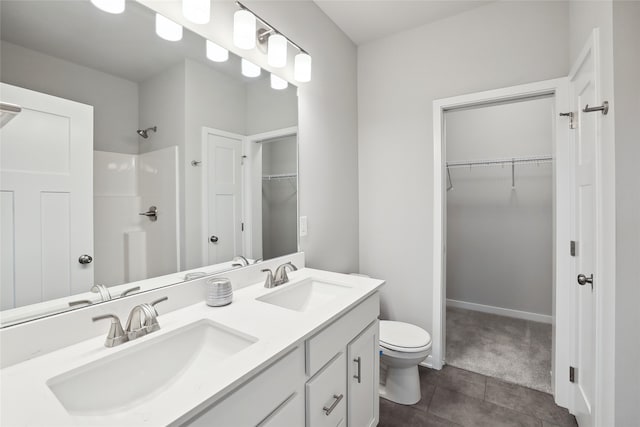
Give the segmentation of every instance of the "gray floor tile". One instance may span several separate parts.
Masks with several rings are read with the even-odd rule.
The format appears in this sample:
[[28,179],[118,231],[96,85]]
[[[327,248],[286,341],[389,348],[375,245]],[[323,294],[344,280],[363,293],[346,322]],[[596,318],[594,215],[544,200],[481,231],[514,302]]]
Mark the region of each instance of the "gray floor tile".
[[575,419],[567,410],[556,405],[552,395],[535,390],[508,383],[488,377],[485,399],[489,402],[534,416],[540,419],[559,426],[566,427],[572,427],[577,426]]
[[445,366],[438,375],[435,376],[434,383],[438,386],[442,387],[479,399],[484,399],[485,390],[486,376],[450,366]]
[[429,412],[442,418],[459,424],[466,427],[542,427],[541,421],[534,417],[517,411],[446,389],[442,387],[438,386],[435,391],[429,410]]
[[399,405],[381,398],[380,409],[380,421],[377,427],[458,427],[459,425],[441,418],[437,416],[418,409],[413,406]]

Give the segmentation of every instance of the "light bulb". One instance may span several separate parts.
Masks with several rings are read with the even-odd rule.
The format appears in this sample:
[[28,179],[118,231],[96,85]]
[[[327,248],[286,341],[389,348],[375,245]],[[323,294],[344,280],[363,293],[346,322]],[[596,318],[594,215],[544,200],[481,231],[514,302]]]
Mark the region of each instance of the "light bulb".
[[210,20],[210,7],[211,5],[210,0],[182,0],[182,8],[183,16],[190,21],[197,24],[207,24]]
[[252,13],[243,9],[234,13],[234,17],[233,40],[236,47],[243,49],[254,49],[256,42],[256,18]]
[[241,62],[241,67],[242,73],[244,76],[253,78],[254,77],[258,77],[261,73],[261,68],[257,65],[243,58]]
[[302,82],[309,82],[311,79],[311,57],[306,53],[302,52],[295,56],[294,69],[294,76],[297,81]]
[[125,11],[125,0],[91,0],[91,3],[99,9],[109,13],[115,14],[119,14]]
[[183,30],[182,26],[167,18],[159,14],[156,14],[156,25],[155,27],[157,35],[162,38],[169,41],[178,41],[182,39]]
[[228,60],[229,56],[229,51],[217,44],[209,40],[206,40],[206,54],[207,58],[215,62],[224,62]]
[[268,42],[268,64],[273,67],[280,68],[286,66],[287,58],[287,39],[283,36],[279,34],[274,34],[269,37]]
[[285,80],[271,73],[270,77],[271,87],[273,89],[278,90],[282,90],[287,88],[289,83]]

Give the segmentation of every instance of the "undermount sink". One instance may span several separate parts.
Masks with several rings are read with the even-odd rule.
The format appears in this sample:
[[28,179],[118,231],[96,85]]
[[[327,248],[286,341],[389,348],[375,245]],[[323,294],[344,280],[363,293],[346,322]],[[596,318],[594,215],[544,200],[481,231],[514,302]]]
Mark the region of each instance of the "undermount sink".
[[283,288],[258,298],[257,300],[292,310],[305,312],[325,305],[349,291],[350,286],[322,281],[309,278],[296,283],[282,285]]
[[193,375],[199,376],[214,364],[226,359],[257,342],[255,338],[208,320],[202,320],[140,343],[132,342],[124,344],[131,347],[50,379],[47,384],[58,399],[69,413],[75,415],[104,415],[124,411],[156,396],[181,380]]

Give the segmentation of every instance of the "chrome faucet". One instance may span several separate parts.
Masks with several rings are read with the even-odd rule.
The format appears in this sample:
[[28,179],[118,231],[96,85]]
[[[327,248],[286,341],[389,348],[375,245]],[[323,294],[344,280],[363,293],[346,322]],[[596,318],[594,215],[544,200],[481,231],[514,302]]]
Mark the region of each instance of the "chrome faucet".
[[277,286],[287,283],[289,280],[286,269],[288,268],[292,271],[297,271],[297,267],[291,262],[287,262],[287,263],[280,265],[276,270],[274,274],[274,285]]
[[288,282],[289,280],[286,269],[288,268],[292,271],[296,271],[297,267],[290,262],[280,265],[276,270],[274,275],[270,269],[264,269],[260,271],[268,273],[264,283],[265,288],[271,288],[279,286]]
[[239,256],[235,256],[233,259],[232,267],[241,267],[248,266],[249,264],[249,262],[246,257],[245,257],[241,255],[237,255]]
[[155,307],[158,303],[168,300],[168,297],[164,297],[151,303],[144,303],[134,307],[131,311],[125,328],[129,340],[133,340],[160,329],[160,326],[157,320],[158,313]]
[[131,311],[126,325],[126,329],[123,328],[119,318],[115,315],[109,314],[98,316],[92,318],[93,322],[104,319],[111,319],[111,325],[105,343],[105,347],[113,347],[161,329],[157,320],[158,313],[154,306],[161,302],[168,300],[168,297],[164,297],[151,303],[145,303],[135,306]]

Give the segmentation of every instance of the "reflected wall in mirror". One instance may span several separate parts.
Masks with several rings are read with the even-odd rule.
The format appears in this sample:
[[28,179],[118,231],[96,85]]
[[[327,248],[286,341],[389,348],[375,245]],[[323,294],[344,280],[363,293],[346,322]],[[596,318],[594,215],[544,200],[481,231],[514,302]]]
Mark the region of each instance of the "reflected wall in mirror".
[[186,29],[180,41],[170,42],[155,34],[155,13],[136,2],[127,2],[126,12],[115,16],[97,9],[88,1],[1,1],[0,101],[20,105],[23,110],[1,129],[1,184],[0,201],[2,326],[54,312],[185,280],[185,274],[195,271],[215,272],[245,264],[240,255],[252,261],[297,252],[297,89],[292,85],[283,90],[272,90],[267,72],[254,79],[241,76],[240,58],[232,54],[226,62],[213,62],[206,57],[206,40]]

